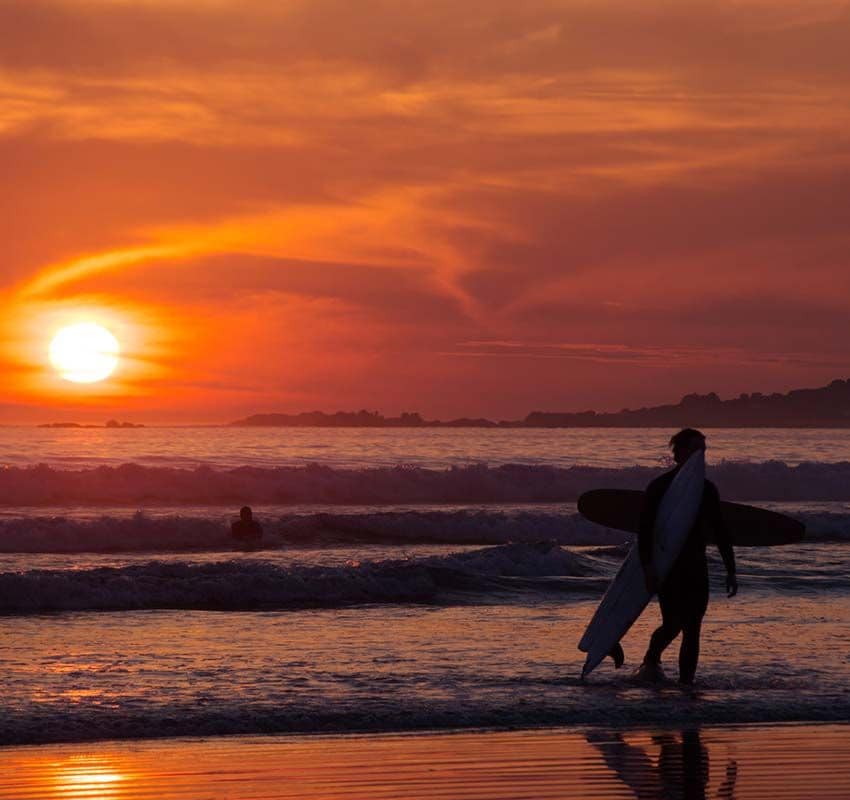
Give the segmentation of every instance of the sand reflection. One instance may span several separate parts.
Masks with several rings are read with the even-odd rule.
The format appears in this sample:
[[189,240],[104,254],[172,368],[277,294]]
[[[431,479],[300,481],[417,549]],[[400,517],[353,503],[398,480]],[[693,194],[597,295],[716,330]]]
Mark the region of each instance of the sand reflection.
[[91,800],[116,800],[126,796],[125,792],[130,776],[120,770],[116,763],[104,756],[74,756],[52,765],[51,786],[55,797],[70,798],[91,798]]

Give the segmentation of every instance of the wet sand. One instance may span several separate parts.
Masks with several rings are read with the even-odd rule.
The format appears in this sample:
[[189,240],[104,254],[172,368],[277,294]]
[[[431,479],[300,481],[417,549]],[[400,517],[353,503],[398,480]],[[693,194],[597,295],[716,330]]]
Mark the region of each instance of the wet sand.
[[850,798],[850,725],[790,724],[655,730],[567,729],[507,732],[329,737],[235,737],[7,748],[0,750],[0,798],[22,800],[41,798],[87,798],[91,800],[129,800],[137,798],[231,798],[241,800],[284,798],[391,800],[398,798],[474,798],[478,800],[570,798],[732,798],[746,800],[753,798]]

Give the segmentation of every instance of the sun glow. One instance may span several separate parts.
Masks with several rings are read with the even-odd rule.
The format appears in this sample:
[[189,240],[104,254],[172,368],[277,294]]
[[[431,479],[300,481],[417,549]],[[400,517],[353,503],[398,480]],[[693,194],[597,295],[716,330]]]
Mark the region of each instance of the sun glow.
[[95,323],[79,323],[61,329],[51,341],[49,349],[50,362],[64,379],[76,383],[93,383],[104,380],[112,374],[117,366],[120,347],[117,339],[109,330]]

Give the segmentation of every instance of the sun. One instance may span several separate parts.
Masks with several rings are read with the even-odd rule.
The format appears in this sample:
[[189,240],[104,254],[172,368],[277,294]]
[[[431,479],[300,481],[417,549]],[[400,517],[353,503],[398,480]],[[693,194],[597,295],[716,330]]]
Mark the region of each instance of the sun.
[[63,379],[76,383],[93,383],[104,380],[112,374],[117,367],[120,348],[118,341],[112,333],[102,326],[94,323],[80,323],[62,328],[51,341],[49,348],[49,359]]

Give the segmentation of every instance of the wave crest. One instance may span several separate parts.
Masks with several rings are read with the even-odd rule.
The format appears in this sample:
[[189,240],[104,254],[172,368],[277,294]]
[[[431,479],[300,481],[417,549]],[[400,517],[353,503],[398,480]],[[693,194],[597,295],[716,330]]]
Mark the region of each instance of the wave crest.
[[[57,470],[45,465],[25,468],[10,467],[0,470],[0,506],[123,505],[218,505],[315,503],[349,505],[387,504],[553,502],[574,501],[582,492],[598,487],[642,489],[659,471],[649,467],[607,468],[582,466],[566,467],[512,464],[491,467],[481,464],[439,470],[399,466],[391,468],[345,469],[315,465],[272,468],[246,467],[220,471],[207,467],[185,469],[127,464],[117,467],[104,466],[81,470]],[[829,463],[811,462],[790,466],[781,461],[761,462],[722,462],[709,470],[724,499],[778,501],[850,501],[850,462]]]
[[[546,540],[573,546],[616,546],[631,541],[630,534],[596,525],[567,508],[562,512],[534,511],[462,510],[436,510],[345,513],[302,513],[262,518],[265,529],[264,548],[271,549],[290,547],[316,548],[365,545],[493,545]],[[235,549],[227,523],[220,518],[175,515],[154,516],[139,512],[131,516],[103,516],[92,519],[77,519],[61,516],[30,516],[0,519],[0,553],[43,553],[226,552]],[[795,511],[792,515],[806,526],[806,541],[850,541],[850,511]]]
[[61,611],[105,611],[159,609],[243,610],[325,608],[374,603],[434,603],[488,596],[494,592],[529,588],[525,581],[543,578],[575,579],[572,583],[541,584],[541,589],[573,590],[584,589],[600,590],[604,583],[597,560],[592,556],[567,552],[553,543],[508,545],[446,556],[366,562],[351,562],[342,568],[307,565],[282,566],[254,561],[231,561],[207,564],[153,562],[137,565],[79,570],[41,570],[0,574],[0,614],[20,614]]

